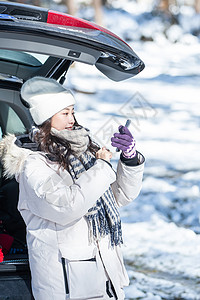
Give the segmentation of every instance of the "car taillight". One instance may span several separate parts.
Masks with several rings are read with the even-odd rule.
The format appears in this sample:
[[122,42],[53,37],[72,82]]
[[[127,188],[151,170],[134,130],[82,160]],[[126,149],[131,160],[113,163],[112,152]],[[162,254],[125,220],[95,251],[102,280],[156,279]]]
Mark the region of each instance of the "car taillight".
[[2,251],[2,247],[0,245],[0,263],[3,262],[4,256]]
[[109,34],[109,35],[114,37],[121,41],[130,47],[129,45],[125,43],[122,39],[110,31],[96,24],[80,18],[74,17],[70,15],[63,13],[57,12],[50,10],[49,9],[47,19],[47,23],[51,24],[55,24],[59,25],[75,27],[81,28],[85,28],[89,29],[98,30],[105,33]]

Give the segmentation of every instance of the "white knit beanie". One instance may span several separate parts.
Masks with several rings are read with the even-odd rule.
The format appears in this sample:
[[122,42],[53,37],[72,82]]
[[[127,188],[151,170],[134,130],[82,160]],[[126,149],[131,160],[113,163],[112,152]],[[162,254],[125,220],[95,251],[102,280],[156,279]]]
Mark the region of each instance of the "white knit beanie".
[[75,104],[75,100],[71,92],[63,87],[63,86],[53,79],[36,76],[26,81],[23,85],[21,89],[21,95],[24,100],[28,103],[30,107],[29,109],[32,117],[36,125],[40,125],[45,121],[50,118],[55,114],[67,107]]

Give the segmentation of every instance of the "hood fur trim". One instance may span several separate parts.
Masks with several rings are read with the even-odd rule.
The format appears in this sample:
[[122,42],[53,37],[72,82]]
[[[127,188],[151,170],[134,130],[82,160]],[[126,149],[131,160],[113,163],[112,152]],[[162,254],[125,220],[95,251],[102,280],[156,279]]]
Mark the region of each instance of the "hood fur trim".
[[18,177],[18,176],[21,172],[25,161],[28,155],[32,153],[32,151],[27,149],[21,148],[19,147],[15,144],[16,138],[13,134],[7,134],[0,142],[0,159],[4,169],[4,171],[3,175],[7,178]]

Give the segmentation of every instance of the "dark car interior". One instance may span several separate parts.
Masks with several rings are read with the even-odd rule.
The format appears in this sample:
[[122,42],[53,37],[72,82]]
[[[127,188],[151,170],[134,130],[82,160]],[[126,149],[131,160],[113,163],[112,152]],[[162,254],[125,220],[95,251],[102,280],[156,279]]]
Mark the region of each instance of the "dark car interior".
[[[7,50],[0,49],[0,87],[1,91],[0,96],[0,140],[8,133],[16,135],[26,133],[32,124],[32,120],[29,114],[28,109],[19,95],[19,91],[23,82],[29,78],[36,75],[43,76],[50,76],[56,79],[63,81],[62,74],[67,71],[72,61],[43,55],[39,60],[36,55],[32,55],[31,53]],[[18,299],[32,299],[30,283],[30,274],[28,262],[28,256],[26,244],[26,226],[17,208],[18,201],[19,187],[16,178],[8,179],[4,176],[2,166],[0,163],[0,243],[4,257],[4,261],[0,265],[0,288],[3,287],[1,294],[7,297],[4,299],[16,299],[13,295],[22,296]],[[16,285],[18,290],[16,293]],[[15,279],[13,282],[11,278]]]
[[[44,55],[40,55],[21,51],[16,51],[0,49],[0,87],[1,91],[0,98],[0,141],[3,136],[9,133],[17,135],[25,133],[30,129],[32,122],[28,109],[19,94],[20,88],[24,81],[31,77],[36,76],[51,77],[55,79],[59,79],[63,82],[65,78],[61,76],[66,73],[73,61]],[[17,209],[18,195],[18,185],[15,179],[10,180],[5,178],[3,175],[2,165],[0,165],[0,233],[9,234],[13,239],[11,246],[6,245],[8,249],[4,249],[4,260],[16,258],[18,256],[23,257],[27,257],[27,253],[25,241],[25,225]]]

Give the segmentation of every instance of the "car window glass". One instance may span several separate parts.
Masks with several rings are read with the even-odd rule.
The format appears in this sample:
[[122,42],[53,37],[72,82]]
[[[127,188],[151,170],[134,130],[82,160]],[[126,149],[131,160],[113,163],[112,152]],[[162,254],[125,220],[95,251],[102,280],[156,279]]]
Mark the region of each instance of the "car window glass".
[[1,125],[0,138],[2,137],[2,134],[11,133],[23,133],[27,130],[26,129],[21,120],[17,114],[7,103],[1,102],[0,103],[0,121]]
[[45,64],[49,57],[48,55],[43,55],[41,54],[22,51],[16,51],[4,49],[0,49],[0,80],[4,81],[21,82],[22,82],[28,78],[32,77],[34,73],[40,72],[44,64]]
[[39,62],[40,60],[40,63],[44,64],[46,60],[47,60],[49,56],[37,53],[23,52],[24,53],[30,54],[28,55],[35,57]]
[[5,61],[9,62],[16,63],[32,67],[39,67],[40,65],[45,63],[49,56],[47,55],[23,51],[16,51],[4,49],[0,49],[0,60],[5,62]]

